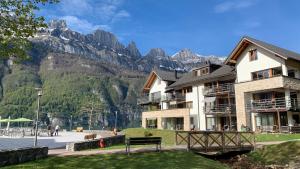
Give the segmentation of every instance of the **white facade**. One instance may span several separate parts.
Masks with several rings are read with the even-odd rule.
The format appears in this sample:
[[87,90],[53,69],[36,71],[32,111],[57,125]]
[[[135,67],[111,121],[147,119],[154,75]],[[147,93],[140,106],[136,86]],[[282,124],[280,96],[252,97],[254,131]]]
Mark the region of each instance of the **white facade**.
[[204,97],[203,93],[204,85],[202,84],[198,84],[200,85],[194,85],[192,91],[193,91],[191,95],[192,95],[193,103],[193,107],[191,110],[191,115],[194,119],[194,123],[197,129],[202,130],[206,130],[206,121],[204,111]]
[[[261,48],[259,48],[253,45],[249,45],[241,54],[241,55],[238,59],[236,65],[237,78],[236,79],[237,83],[243,82],[250,81],[252,80],[251,73],[254,72],[267,69],[279,67],[285,64],[284,60],[265,50]],[[248,51],[253,50],[253,49],[257,49],[257,60],[250,61],[249,59],[249,55]]]
[[[166,97],[165,89],[166,89],[168,82],[160,79],[161,78],[157,76],[157,77],[153,83],[150,89],[149,94],[149,99],[151,96],[151,94],[158,93],[160,93],[160,96],[161,98]],[[166,109],[168,108],[166,103],[162,103],[161,101],[161,109]]]

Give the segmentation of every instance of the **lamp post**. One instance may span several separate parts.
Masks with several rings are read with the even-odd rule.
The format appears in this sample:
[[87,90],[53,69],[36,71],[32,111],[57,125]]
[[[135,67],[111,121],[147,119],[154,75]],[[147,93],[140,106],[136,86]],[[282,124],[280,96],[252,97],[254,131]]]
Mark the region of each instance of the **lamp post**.
[[115,119],[115,129],[117,129],[117,117],[118,113],[119,112],[115,111],[116,116]]
[[37,147],[37,140],[38,126],[39,115],[40,103],[40,98],[42,95],[42,89],[40,88],[36,88],[37,92],[38,92],[37,107],[36,115],[35,130],[35,134],[34,147]]

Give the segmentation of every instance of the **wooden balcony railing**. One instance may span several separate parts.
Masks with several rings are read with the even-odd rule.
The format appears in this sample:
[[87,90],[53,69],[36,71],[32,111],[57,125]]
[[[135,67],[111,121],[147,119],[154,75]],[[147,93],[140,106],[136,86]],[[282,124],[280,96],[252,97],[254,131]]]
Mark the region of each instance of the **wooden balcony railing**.
[[205,106],[204,108],[204,112],[207,114],[222,113],[234,113],[236,112],[236,108],[235,104],[219,104],[217,105],[209,106]]
[[203,91],[204,95],[210,95],[221,94],[228,93],[233,94],[234,92],[234,84],[232,83],[226,83],[222,84],[216,85],[204,87]]

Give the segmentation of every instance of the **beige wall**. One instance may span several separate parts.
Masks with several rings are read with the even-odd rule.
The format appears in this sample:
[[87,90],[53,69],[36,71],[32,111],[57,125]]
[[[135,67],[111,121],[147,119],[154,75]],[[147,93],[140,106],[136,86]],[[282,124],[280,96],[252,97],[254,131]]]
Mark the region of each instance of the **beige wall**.
[[[245,105],[251,101],[251,92],[256,92],[273,89],[279,88],[283,89],[287,89],[300,90],[300,80],[288,77],[278,76],[279,77],[274,77],[267,79],[257,80],[248,82],[240,83],[235,84],[235,96],[236,100],[237,118],[237,126],[239,131],[240,129],[242,124],[249,126],[251,126],[251,120],[250,116],[251,116],[249,112],[247,114],[246,110]],[[253,118],[252,121],[254,120]]]
[[250,102],[251,98],[251,96],[250,92],[252,92],[270,89],[278,88],[282,88],[283,86],[283,78],[284,77],[280,76],[278,77],[274,77],[272,78],[259,80],[235,84],[235,89],[236,109],[237,125],[237,129],[240,130],[242,125],[251,126],[251,116],[250,112],[246,112],[246,110],[245,105]]
[[162,120],[162,118],[182,117],[184,118],[184,130],[188,131],[189,129],[190,131],[190,109],[184,108],[186,109],[174,109],[157,111],[143,112],[142,115],[142,127],[145,128],[146,128],[146,122],[147,118],[150,119],[156,118],[157,120],[157,128],[159,129],[163,129]]

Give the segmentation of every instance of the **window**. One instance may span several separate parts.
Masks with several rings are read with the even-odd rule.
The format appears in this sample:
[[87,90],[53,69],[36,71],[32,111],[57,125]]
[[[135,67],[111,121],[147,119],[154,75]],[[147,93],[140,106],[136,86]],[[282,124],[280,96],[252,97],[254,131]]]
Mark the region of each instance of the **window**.
[[288,76],[291,77],[295,77],[295,70],[288,70]]
[[186,108],[193,108],[193,102],[186,102]]
[[253,50],[251,50],[247,53],[249,53],[249,60],[252,61],[257,60],[257,50],[255,49]]
[[256,80],[268,78],[270,77],[270,70],[268,69],[269,70],[265,70],[254,72],[252,74],[252,80]]
[[189,93],[193,92],[192,91],[192,87],[187,87],[189,88],[184,88],[183,91],[184,94]]
[[272,76],[275,76],[282,75],[282,68],[280,67],[278,68],[273,68],[272,71]]

